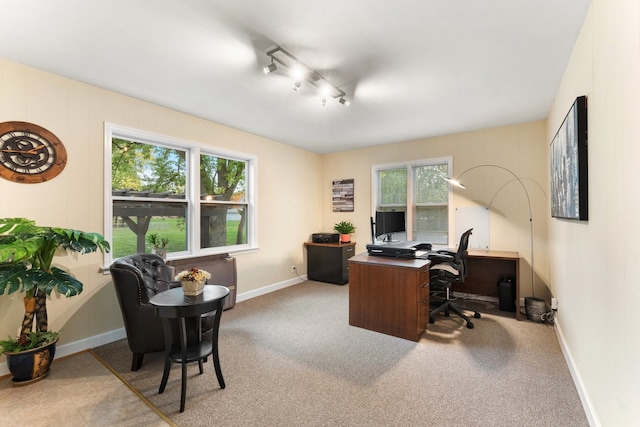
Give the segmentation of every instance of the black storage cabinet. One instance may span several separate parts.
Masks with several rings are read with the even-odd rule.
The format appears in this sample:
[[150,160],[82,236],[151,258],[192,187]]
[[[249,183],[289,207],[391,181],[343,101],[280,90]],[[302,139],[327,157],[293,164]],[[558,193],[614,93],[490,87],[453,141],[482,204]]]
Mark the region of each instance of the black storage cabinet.
[[341,285],[347,284],[349,280],[348,259],[355,254],[355,242],[347,243],[317,243],[307,242],[305,245],[307,249],[307,275],[309,280],[321,281]]

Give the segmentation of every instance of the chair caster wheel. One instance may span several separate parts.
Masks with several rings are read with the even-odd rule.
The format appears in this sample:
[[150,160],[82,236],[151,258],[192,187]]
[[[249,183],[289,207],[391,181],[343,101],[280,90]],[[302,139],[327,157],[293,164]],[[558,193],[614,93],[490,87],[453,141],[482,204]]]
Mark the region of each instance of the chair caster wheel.
[[435,323],[435,319],[433,317],[429,317],[429,323],[433,323],[431,324]]
[[475,315],[474,316],[476,319],[481,318],[481,314],[477,312],[473,314]]
[[448,312],[446,312],[444,313],[446,317],[450,317],[450,313]]
[[471,322],[467,322],[467,325],[466,325],[468,329],[472,329],[474,328],[474,324]]

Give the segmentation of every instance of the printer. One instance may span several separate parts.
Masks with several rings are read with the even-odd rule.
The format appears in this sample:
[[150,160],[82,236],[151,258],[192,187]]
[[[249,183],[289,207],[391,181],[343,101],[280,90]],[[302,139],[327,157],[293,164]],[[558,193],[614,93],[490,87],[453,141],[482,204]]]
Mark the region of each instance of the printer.
[[315,243],[338,243],[339,241],[339,234],[337,233],[313,233],[312,236],[312,242]]

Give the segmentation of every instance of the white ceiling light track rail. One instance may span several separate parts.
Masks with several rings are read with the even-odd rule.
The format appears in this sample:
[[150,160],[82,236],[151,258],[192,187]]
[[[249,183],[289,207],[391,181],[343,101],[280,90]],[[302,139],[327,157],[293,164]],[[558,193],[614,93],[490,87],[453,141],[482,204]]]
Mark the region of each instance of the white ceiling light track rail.
[[323,75],[303,62],[295,56],[281,47],[277,46],[265,53],[271,60],[270,64],[263,68],[264,74],[269,74],[277,70],[279,65],[290,71],[294,81],[293,90],[298,91],[304,80],[319,90],[322,96],[322,105],[325,106],[328,97],[338,100],[341,105],[347,106],[351,103],[346,97],[346,92],[326,79]]

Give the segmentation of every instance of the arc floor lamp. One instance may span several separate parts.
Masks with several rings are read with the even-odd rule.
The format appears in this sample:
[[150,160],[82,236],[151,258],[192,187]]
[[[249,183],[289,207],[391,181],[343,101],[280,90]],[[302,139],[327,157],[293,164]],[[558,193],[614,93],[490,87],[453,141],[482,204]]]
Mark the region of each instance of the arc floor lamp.
[[473,170],[483,168],[493,168],[502,170],[513,176],[513,179],[502,186],[494,195],[489,205],[490,207],[496,194],[510,182],[517,181],[523,190],[527,200],[530,229],[530,242],[531,264],[531,277],[532,297],[535,297],[535,279],[534,256],[534,243],[533,222],[533,218],[529,193],[521,178],[508,168],[499,165],[491,164],[481,164],[469,168],[464,171],[455,179],[447,177],[442,178],[454,186],[463,189],[467,188],[461,183],[460,179],[467,173]]

